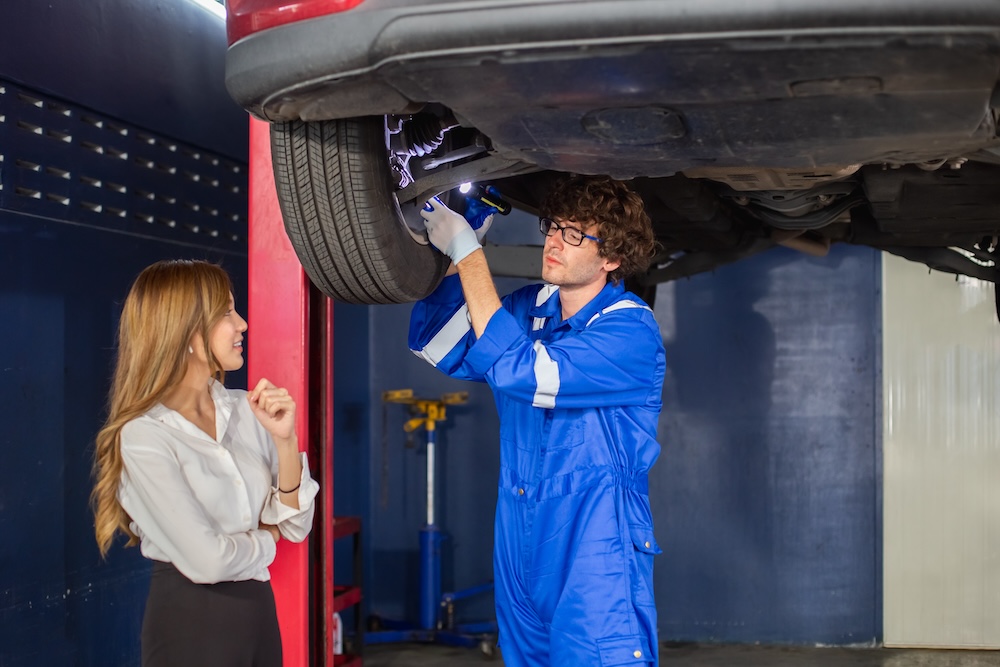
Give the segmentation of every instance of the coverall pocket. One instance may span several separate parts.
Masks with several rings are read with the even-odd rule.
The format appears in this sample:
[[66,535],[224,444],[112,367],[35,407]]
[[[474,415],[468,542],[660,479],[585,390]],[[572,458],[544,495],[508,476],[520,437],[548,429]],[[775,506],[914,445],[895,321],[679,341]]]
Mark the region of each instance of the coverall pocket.
[[636,525],[630,525],[630,533],[632,541],[636,549],[644,553],[655,555],[661,554],[662,550],[658,545],[653,534],[653,530],[650,526]]
[[642,665],[651,664],[654,660],[654,655],[651,650],[648,638],[642,635],[613,637],[596,640],[602,667],[609,667],[625,665]]
[[583,418],[582,411],[577,409],[564,410],[565,414],[554,419],[548,440],[547,447],[549,451],[556,451],[574,448],[580,445],[586,440],[587,426]]
[[662,552],[654,538],[652,528],[648,526],[630,525],[629,528],[631,540],[634,547],[632,558],[629,559],[633,603],[642,606],[655,607],[655,598],[653,590],[653,556]]

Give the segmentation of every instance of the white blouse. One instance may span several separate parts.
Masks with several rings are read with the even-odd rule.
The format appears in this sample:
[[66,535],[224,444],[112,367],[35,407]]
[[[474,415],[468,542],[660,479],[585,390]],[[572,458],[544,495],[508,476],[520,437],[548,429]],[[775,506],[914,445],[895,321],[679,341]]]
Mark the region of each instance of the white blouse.
[[124,465],[118,498],[131,520],[130,527],[140,539],[141,553],[149,559],[171,563],[194,583],[270,579],[268,567],[275,557],[276,547],[272,534],[258,528],[259,522],[277,526],[283,538],[297,543],[306,539],[311,528],[319,484],[310,477],[306,454],[301,452],[302,474],[298,492],[299,510],[280,503],[277,489],[278,461],[272,438],[255,417],[246,398],[247,391],[228,389],[213,380],[210,388],[216,409],[216,441],[177,412],[158,404],[142,416],[127,423],[121,431],[121,449]]

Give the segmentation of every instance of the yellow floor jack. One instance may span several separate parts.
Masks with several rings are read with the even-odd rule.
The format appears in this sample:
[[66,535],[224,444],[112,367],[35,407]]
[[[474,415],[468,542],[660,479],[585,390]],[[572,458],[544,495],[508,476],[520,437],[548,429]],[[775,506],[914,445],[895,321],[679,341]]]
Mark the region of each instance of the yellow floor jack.
[[404,422],[404,431],[410,434],[422,428],[426,433],[426,522],[420,531],[420,618],[418,624],[379,618],[377,622],[381,629],[372,629],[364,634],[365,643],[426,642],[471,648],[478,646],[484,657],[492,658],[496,655],[496,622],[456,624],[454,618],[455,602],[492,590],[493,584],[489,583],[453,592],[441,592],[441,545],[444,535],[435,521],[435,452],[437,423],[446,420],[446,406],[465,404],[468,399],[468,392],[445,393],[438,399],[416,398],[411,389],[383,391],[382,402],[408,404],[413,417]]

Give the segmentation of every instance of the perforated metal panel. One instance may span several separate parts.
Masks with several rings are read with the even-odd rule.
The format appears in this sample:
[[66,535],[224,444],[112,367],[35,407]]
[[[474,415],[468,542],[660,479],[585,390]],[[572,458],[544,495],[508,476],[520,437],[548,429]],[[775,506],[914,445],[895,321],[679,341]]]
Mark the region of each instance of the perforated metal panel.
[[[246,230],[247,165],[164,135],[0,78],[0,323],[0,402],[21,419],[10,422],[0,438],[6,456],[0,472],[0,529],[9,536],[0,559],[4,564],[0,592],[0,662],[5,667],[97,667],[138,664],[141,612],[148,585],[149,564],[136,549],[113,548],[106,561],[98,557],[88,502],[93,441],[104,415],[121,302],[136,274],[153,261],[181,257],[218,261],[231,275],[238,308],[245,313],[247,261]],[[179,101],[163,87],[162,109],[177,109]],[[245,372],[226,375],[231,386],[245,386]],[[216,92],[204,90],[206,110]],[[163,127],[162,118],[150,118],[150,126]],[[50,528],[39,532],[40,521]]]
[[229,253],[246,254],[246,166],[226,157],[199,149],[0,79],[0,208],[21,214],[202,247]]

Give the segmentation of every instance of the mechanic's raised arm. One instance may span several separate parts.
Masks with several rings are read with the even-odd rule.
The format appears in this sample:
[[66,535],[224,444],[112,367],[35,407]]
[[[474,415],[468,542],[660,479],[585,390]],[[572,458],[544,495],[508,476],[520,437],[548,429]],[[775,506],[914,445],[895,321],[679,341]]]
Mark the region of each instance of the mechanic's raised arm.
[[[481,241],[492,220],[492,213],[475,220],[479,225],[475,229],[468,220],[450,209],[435,197],[427,203],[421,214],[425,221],[429,241],[453,261],[448,275],[435,292],[415,305],[410,317],[409,346],[414,353],[444,372],[456,378],[482,381],[484,376],[465,363],[465,355],[485,329],[492,315],[501,308],[501,302],[497,292],[482,249]],[[458,280],[451,276],[457,272]]]
[[472,327],[477,337],[481,336],[491,316],[501,308],[501,303],[485,258],[481,243],[492,222],[494,208],[488,207],[477,213],[472,221],[450,209],[439,198],[435,197],[428,201],[420,213],[424,219],[429,241],[443,253],[450,258],[459,275],[465,295]]
[[500,298],[497,291],[484,253],[482,249],[478,249],[456,264],[467,306],[472,327],[477,339],[482,336],[492,316],[502,307]]

